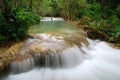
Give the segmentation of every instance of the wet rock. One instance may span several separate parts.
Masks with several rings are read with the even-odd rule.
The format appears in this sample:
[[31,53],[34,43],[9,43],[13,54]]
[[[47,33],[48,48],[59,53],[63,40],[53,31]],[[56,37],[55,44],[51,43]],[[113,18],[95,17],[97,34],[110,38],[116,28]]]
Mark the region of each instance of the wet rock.
[[10,54],[14,56],[16,54],[14,52],[10,52]]
[[34,37],[34,39],[32,38],[33,39],[28,39],[25,44],[24,49],[22,49],[20,53],[23,54],[27,54],[25,53],[30,54],[39,53],[43,54],[56,53],[61,51],[67,48],[71,47],[75,45],[79,45],[79,47],[81,43],[83,43],[87,45],[88,45],[88,43],[85,36],[81,34],[81,33],[80,31],[80,35],[75,34],[77,33],[73,34],[72,32],[72,35],[69,35],[67,34],[63,36],[61,36],[57,34],[58,35],[46,34],[41,34],[35,33],[37,34],[33,34],[29,35]]
[[13,61],[21,61],[28,58],[31,58],[31,55],[27,54],[18,54],[16,55],[15,56],[15,57]]
[[32,56],[28,54],[20,54],[16,55],[15,59],[10,63],[11,71],[13,74],[16,74],[28,71],[33,68],[34,64]]
[[16,44],[10,47],[5,48],[7,47],[3,48],[1,48],[0,51],[0,69],[1,71],[7,68],[9,65],[13,60],[14,58],[15,60],[15,55],[20,53],[19,52],[19,51],[23,45],[23,43],[19,43],[17,44],[16,42]]

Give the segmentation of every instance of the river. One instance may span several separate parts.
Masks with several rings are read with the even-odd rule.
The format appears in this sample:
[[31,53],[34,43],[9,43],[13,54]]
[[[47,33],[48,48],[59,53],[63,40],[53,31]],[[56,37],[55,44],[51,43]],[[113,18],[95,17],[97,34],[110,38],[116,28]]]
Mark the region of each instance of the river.
[[98,40],[92,40],[84,36],[86,34],[82,31],[76,28],[71,24],[61,19],[57,20],[53,18],[51,22],[51,19],[45,19],[39,24],[31,27],[29,32],[31,37],[25,42],[25,45],[21,51],[21,54],[24,55],[28,54],[32,56],[33,57],[21,58],[24,60],[19,60],[19,59],[14,61],[10,64],[11,68],[10,74],[6,75],[5,77],[0,79],[1,80],[120,80],[120,50],[115,48],[112,48],[108,43]]

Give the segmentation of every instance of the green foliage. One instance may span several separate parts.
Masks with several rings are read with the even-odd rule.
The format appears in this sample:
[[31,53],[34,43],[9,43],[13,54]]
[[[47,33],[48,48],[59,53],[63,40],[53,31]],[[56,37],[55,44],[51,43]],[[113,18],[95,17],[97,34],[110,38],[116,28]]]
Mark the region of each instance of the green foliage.
[[26,11],[22,9],[16,8],[16,9],[12,11],[12,16],[15,18],[16,22],[19,22],[24,24],[22,25],[29,26],[32,24],[38,23],[40,20],[40,16],[37,15],[33,13]]
[[116,15],[113,15],[107,20],[110,25],[110,27],[111,31],[106,33],[108,33],[108,35],[110,35],[113,39],[119,37],[120,33],[120,22],[119,17],[118,19]]
[[74,20],[77,19],[77,18],[79,14],[78,10],[79,12],[79,9],[82,9],[88,5],[86,0],[44,0],[41,2],[40,9],[40,14],[43,16],[55,16],[60,17],[61,16],[66,19]]
[[51,6],[50,0],[44,0],[41,2],[40,9],[39,11],[42,16],[52,16],[53,14],[53,10]]
[[61,15],[61,13],[60,13],[62,9],[62,7],[59,2],[60,1],[55,0],[51,0],[50,5],[50,6],[52,9],[52,16],[56,16],[56,17]]
[[86,26],[87,24],[89,29],[90,28],[91,28],[96,31],[101,32],[105,34],[109,37],[109,41],[111,41],[115,42],[117,38],[118,39],[120,35],[120,5],[114,10],[111,9],[110,6],[106,6],[105,8],[105,12],[104,9],[103,11],[100,4],[99,3],[95,3],[93,4],[89,4],[89,7],[84,8],[81,10],[79,12],[80,17],[82,16],[86,16],[92,20],[93,21],[86,20],[88,21],[84,20]]
[[5,14],[3,15],[4,14],[0,13],[0,17],[1,18],[0,23],[0,44],[1,44],[11,41],[17,41],[25,37],[28,33],[29,26],[33,24],[38,23],[40,21],[40,17],[32,13],[19,8],[17,8],[13,10],[10,10],[9,15],[8,14],[6,19]]
[[118,37],[119,39],[120,33],[120,19],[116,17],[118,16],[115,15],[113,15],[107,19],[101,19],[98,21],[99,20],[88,21],[88,19],[86,23],[86,21],[84,21],[87,26],[88,24],[88,28],[92,28],[94,30],[98,32],[101,32],[105,34],[109,37],[109,41],[114,41],[115,42]]
[[102,15],[103,15],[101,9],[101,5],[97,3],[93,3],[95,4],[90,4],[89,6],[79,10],[79,13],[80,17],[83,15],[91,18],[95,20],[97,20],[101,19]]
[[116,8],[115,13],[120,20],[120,5]]

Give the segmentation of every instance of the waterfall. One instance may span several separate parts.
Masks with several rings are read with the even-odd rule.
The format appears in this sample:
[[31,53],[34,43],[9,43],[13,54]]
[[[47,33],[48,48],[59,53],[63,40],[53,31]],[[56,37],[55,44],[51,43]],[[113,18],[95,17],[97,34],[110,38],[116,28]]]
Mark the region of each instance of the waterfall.
[[33,58],[29,55],[17,55],[15,59],[12,63],[10,63],[11,72],[12,74],[16,74],[29,71],[30,70],[34,67],[34,65]]
[[80,64],[80,62],[82,62],[84,60],[85,56],[86,55],[82,53],[78,47],[74,46],[74,47],[63,50],[61,53],[52,53],[44,55],[40,54],[37,53],[33,55],[33,58],[36,64],[37,65],[47,67],[60,68],[61,67],[65,68],[66,67],[72,67],[78,64]]
[[[76,66],[71,68],[59,68],[55,69],[49,68],[36,68],[28,72],[17,75],[11,75],[6,79],[4,80],[119,80],[120,78],[119,73],[120,75],[120,50],[110,47],[107,43],[99,41],[93,41],[89,39],[88,40],[90,41],[90,45],[88,46],[83,45],[81,48],[81,50],[88,54],[86,55],[90,58],[84,60],[83,62]],[[70,58],[72,57],[68,56],[66,56]],[[46,57],[49,59],[47,55]],[[77,56],[76,53],[75,55]],[[65,50],[64,52],[66,52]],[[63,56],[65,56],[64,54]],[[67,57],[66,59],[68,59]],[[78,59],[77,61],[79,61]]]
[[[39,67],[54,68],[70,68],[75,66],[83,62],[86,57],[87,54],[83,52],[80,48],[80,46],[78,46],[75,44],[73,44],[74,40],[70,41],[65,40],[65,38],[61,36],[57,36],[50,34],[42,34],[36,33],[38,34],[32,34],[31,37],[33,38],[29,38],[26,42],[25,45],[21,50],[19,55],[16,55],[16,57],[10,65],[11,71],[11,73],[16,74],[26,72],[30,70],[35,66],[35,67]],[[75,40],[77,40],[76,38]]]
[[[37,32],[30,34],[30,38],[26,40],[26,41],[23,47],[20,51],[18,55],[16,55],[14,60],[10,64],[11,72],[12,73],[7,76],[9,77],[1,78],[0,80],[120,80],[120,49],[118,49],[111,47],[108,43],[97,40],[92,40],[88,38],[87,38],[79,31],[72,29],[74,28],[69,29],[68,27],[72,25],[67,25],[66,30],[64,26],[61,30],[60,28],[63,24],[62,25],[57,23],[57,25],[51,24],[43,26],[44,28],[45,26],[45,30],[52,25],[54,27],[50,30],[52,30],[55,28],[59,28],[54,30],[57,32],[50,33],[46,33],[50,31],[46,31],[43,33]],[[43,19],[43,21],[49,20],[47,19]],[[37,29],[41,27],[42,26],[35,28]],[[53,21],[55,20],[53,17]],[[42,29],[43,28],[39,29],[42,30]]]

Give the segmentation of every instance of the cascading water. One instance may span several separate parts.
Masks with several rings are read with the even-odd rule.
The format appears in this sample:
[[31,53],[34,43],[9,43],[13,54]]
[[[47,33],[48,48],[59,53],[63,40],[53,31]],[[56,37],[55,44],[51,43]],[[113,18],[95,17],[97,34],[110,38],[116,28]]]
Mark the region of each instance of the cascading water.
[[[34,65],[39,67],[43,67],[58,68],[69,68],[79,64],[86,58],[86,54],[82,52],[78,46],[72,43],[70,44],[71,41],[67,41],[67,40],[65,41],[64,37],[60,36],[56,36],[49,34],[40,34],[36,33],[38,34],[32,34],[31,37],[33,37],[27,40],[25,46],[21,50],[20,54],[22,54],[17,57],[17,61],[15,58],[15,62],[12,62],[11,65],[12,73],[19,73],[29,71]],[[31,55],[32,57],[32,58],[27,56]]]
[[[58,32],[54,34],[50,32],[51,33],[33,33],[29,36],[32,36],[26,42],[24,46],[21,50],[20,55],[17,55],[15,60],[11,63],[11,67],[12,73],[8,77],[1,79],[0,80],[120,80],[120,75],[119,77],[120,71],[120,50],[110,47],[106,42],[98,41],[100,40],[95,40],[95,41],[84,37],[83,34],[81,35],[73,29],[64,29],[62,33],[62,28],[60,31],[61,32],[59,35]],[[20,74],[15,74],[15,73],[19,73]]]
[[29,55],[17,55],[15,60],[13,60],[15,61],[10,64],[11,72],[13,74],[15,74],[25,72],[31,70],[34,66],[33,58]]

